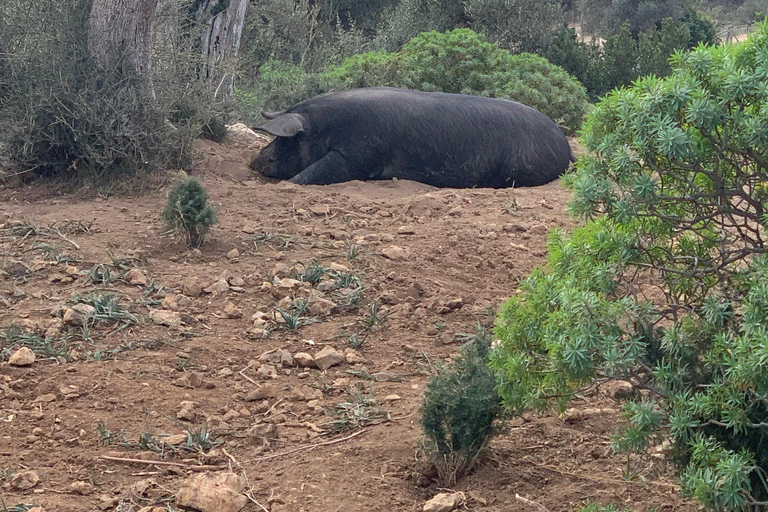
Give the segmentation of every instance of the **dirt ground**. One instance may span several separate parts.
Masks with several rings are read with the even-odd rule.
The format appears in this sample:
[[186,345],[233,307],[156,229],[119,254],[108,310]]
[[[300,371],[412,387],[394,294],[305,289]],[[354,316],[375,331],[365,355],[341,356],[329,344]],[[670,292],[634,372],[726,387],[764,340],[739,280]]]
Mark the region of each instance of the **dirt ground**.
[[[160,218],[173,173],[160,177],[156,188],[144,195],[83,198],[82,194],[58,195],[47,185],[0,189],[0,507],[37,504],[49,511],[179,510],[173,499],[184,479],[199,472],[232,470],[244,478],[250,499],[244,511],[418,511],[440,489],[421,469],[419,411],[423,393],[435,362],[452,360],[467,334],[492,325],[494,311],[534,267],[545,263],[548,230],[573,226],[565,210],[569,195],[557,181],[543,187],[512,190],[444,190],[402,180],[303,187],[255,178],[247,168],[251,147],[200,142],[195,170],[219,211],[219,221],[198,251],[165,234]],[[491,512],[538,510],[516,498],[517,494],[553,511],[571,511],[589,502],[614,503],[632,510],[697,510],[680,495],[672,469],[653,454],[630,461],[632,476],[626,479],[626,458],[612,454],[609,445],[619,406],[606,388],[577,399],[569,415],[526,415],[512,420],[473,472],[454,487],[465,499],[462,510]],[[325,370],[299,367],[297,353],[315,354],[329,346],[346,353],[346,360]],[[110,296],[119,297],[127,315],[108,303],[101,321],[97,310],[86,322],[73,304]],[[291,300],[313,294],[297,328],[289,329],[276,307],[290,315]],[[330,271],[315,288],[288,280],[315,265]],[[38,357],[30,367],[10,366],[9,355],[24,344],[33,347]],[[331,415],[346,407],[347,417]]]

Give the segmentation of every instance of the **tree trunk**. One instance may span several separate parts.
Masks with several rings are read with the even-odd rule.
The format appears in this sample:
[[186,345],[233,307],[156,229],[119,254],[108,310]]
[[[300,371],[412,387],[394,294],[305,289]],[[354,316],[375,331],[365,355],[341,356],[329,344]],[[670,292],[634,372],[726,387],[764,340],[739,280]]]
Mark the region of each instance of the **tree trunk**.
[[216,97],[222,99],[232,99],[234,92],[234,80],[243,25],[248,4],[248,0],[204,0],[197,12],[197,21],[203,29],[202,40],[202,54],[204,62],[201,78],[209,81]]
[[158,0],[93,0],[88,25],[88,38],[90,54],[102,69],[126,75],[134,75],[151,85],[150,55],[152,44],[152,23]]

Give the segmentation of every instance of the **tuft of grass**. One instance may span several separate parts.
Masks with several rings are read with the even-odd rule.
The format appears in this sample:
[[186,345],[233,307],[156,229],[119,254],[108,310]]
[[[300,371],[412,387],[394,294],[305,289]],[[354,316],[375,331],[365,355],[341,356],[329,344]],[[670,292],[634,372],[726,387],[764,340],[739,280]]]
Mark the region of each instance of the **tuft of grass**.
[[295,245],[301,245],[298,238],[294,236],[283,234],[278,234],[266,232],[262,232],[254,235],[252,239],[255,247],[258,251],[258,245],[259,243],[267,245],[278,251],[285,251],[293,249]]
[[11,325],[0,329],[0,360],[7,360],[15,350],[23,346],[30,348],[36,356],[46,359],[57,359],[62,358],[67,361],[71,361],[68,354],[70,347],[66,337],[57,338],[43,337],[27,332],[15,325]]
[[363,427],[389,421],[390,417],[389,412],[378,407],[377,402],[374,398],[373,383],[372,381],[367,394],[355,388],[344,387],[348,395],[348,400],[336,405],[326,413],[337,418],[332,421],[321,426],[328,435],[338,434],[359,429]]
[[351,262],[357,258],[360,254],[360,246],[355,243],[351,242],[347,244],[347,248],[344,254],[346,260]]
[[99,438],[99,444],[104,447],[106,447],[116,442],[116,438],[113,432],[107,428],[103,422],[99,422],[96,427]]
[[291,274],[291,277],[300,281],[309,283],[314,286],[320,282],[322,278],[326,275],[327,271],[323,266],[316,263],[314,263],[305,267],[303,273],[302,273],[295,269]]
[[365,336],[360,336],[356,333],[347,336],[344,342],[345,346],[352,348],[352,349],[359,350],[363,348],[365,341]]
[[370,331],[386,323],[388,314],[383,314],[380,309],[380,304],[375,299],[370,305],[368,313],[363,322],[365,328]]
[[123,307],[120,303],[122,298],[116,294],[102,294],[97,292],[93,292],[87,295],[76,295],[69,304],[76,304],[80,303],[92,306],[95,310],[90,317],[95,321],[99,321],[111,323],[118,323],[121,327],[138,324],[137,318]]

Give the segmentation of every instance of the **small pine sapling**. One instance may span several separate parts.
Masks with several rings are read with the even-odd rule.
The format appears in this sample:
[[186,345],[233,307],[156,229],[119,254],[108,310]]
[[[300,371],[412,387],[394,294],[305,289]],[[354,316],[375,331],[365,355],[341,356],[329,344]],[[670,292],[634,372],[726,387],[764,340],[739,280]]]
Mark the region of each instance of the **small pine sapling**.
[[198,247],[202,244],[211,226],[218,221],[216,212],[212,206],[208,204],[208,196],[202,185],[194,178],[184,180],[177,184],[169,194],[167,204],[162,213],[162,217],[169,231],[183,234],[189,246]]

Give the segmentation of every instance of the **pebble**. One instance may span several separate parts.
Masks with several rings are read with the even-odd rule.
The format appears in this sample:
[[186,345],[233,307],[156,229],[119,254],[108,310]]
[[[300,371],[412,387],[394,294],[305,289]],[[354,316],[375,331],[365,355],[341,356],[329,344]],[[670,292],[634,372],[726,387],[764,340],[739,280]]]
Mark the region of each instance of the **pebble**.
[[9,365],[19,367],[28,366],[32,365],[35,361],[36,357],[34,353],[30,348],[26,347],[22,347],[15,351],[11,356],[8,361]]

